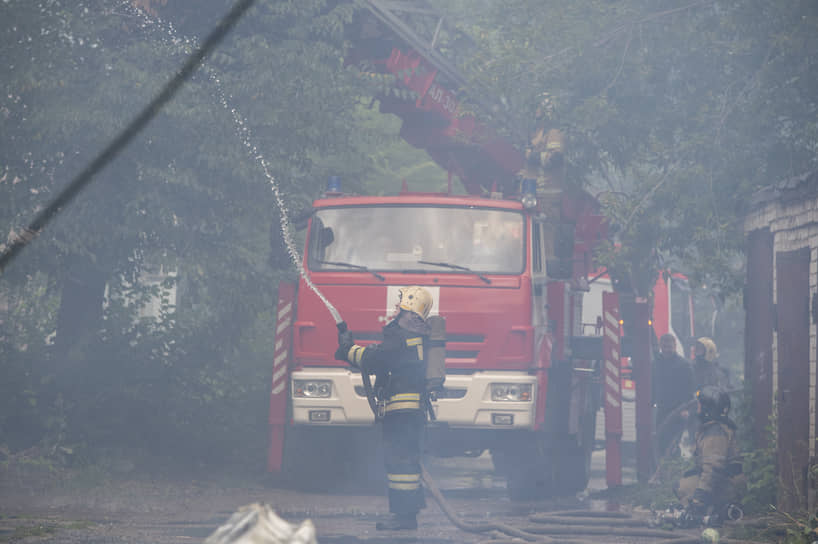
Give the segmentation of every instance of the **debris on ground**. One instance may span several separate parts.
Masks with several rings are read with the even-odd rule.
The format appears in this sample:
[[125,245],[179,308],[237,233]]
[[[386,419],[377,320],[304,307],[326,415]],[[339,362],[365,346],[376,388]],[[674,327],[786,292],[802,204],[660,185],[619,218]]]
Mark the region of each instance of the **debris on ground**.
[[300,525],[292,524],[279,517],[269,505],[261,503],[254,503],[242,507],[212,534],[206,539],[204,544],[317,544],[315,528],[311,520],[306,518]]

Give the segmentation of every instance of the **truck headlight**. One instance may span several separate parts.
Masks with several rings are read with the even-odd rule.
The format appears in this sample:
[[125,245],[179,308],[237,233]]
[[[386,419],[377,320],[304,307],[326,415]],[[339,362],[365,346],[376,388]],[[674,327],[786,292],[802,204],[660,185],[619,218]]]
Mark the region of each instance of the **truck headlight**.
[[330,380],[294,380],[293,385],[293,397],[312,398],[325,398],[330,397],[332,388]]
[[519,384],[493,383],[491,386],[491,401],[505,401],[520,402],[531,401],[531,394],[532,388],[531,384]]

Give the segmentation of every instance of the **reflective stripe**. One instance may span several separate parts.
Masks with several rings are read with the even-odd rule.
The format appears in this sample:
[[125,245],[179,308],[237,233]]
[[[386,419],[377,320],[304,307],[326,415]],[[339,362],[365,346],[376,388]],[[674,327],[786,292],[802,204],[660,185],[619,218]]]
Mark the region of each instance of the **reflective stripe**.
[[387,413],[394,411],[403,410],[420,410],[420,401],[402,401],[400,402],[391,402],[387,404],[385,411]]
[[350,363],[357,364],[361,361],[365,348],[357,345],[353,345],[349,350],[347,355],[347,359]]
[[387,474],[388,480],[388,486],[390,489],[403,490],[416,490],[420,488],[420,474]]
[[423,351],[423,341],[422,337],[413,337],[415,338],[410,338],[405,341],[408,347],[416,346],[417,350],[418,360],[424,360]]
[[389,402],[397,401],[414,400],[420,401],[420,393],[400,393],[400,394],[395,394],[388,399]]
[[419,483],[394,483],[390,482],[388,485],[389,489],[412,491],[413,490],[417,490],[421,487]]
[[385,412],[388,412],[402,410],[420,410],[420,393],[401,393],[393,395],[389,398],[386,405]]
[[420,482],[420,474],[387,474],[388,480],[396,482]]

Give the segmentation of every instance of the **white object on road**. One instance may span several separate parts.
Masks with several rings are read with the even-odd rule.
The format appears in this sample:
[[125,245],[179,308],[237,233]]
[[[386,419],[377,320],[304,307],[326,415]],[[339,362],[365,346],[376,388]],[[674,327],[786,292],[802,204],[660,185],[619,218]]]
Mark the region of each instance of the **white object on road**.
[[310,519],[305,520],[299,525],[291,524],[279,517],[270,506],[262,503],[254,503],[242,507],[230,517],[228,521],[219,528],[205,540],[204,544],[317,544],[315,528]]

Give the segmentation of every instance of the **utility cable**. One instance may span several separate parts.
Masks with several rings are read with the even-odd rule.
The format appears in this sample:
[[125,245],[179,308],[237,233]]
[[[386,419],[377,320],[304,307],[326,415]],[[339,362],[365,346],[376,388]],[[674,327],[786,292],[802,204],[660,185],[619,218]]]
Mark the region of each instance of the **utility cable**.
[[49,222],[87,186],[96,174],[112,161],[173,97],[198,68],[204,60],[227,35],[256,0],[237,0],[232,9],[224,16],[199,47],[194,50],[177,73],[145,108],[110,143],[106,148],[73,179],[68,184],[51,203],[38,213],[22,235],[18,235],[0,255],[0,273],[41,231]]

